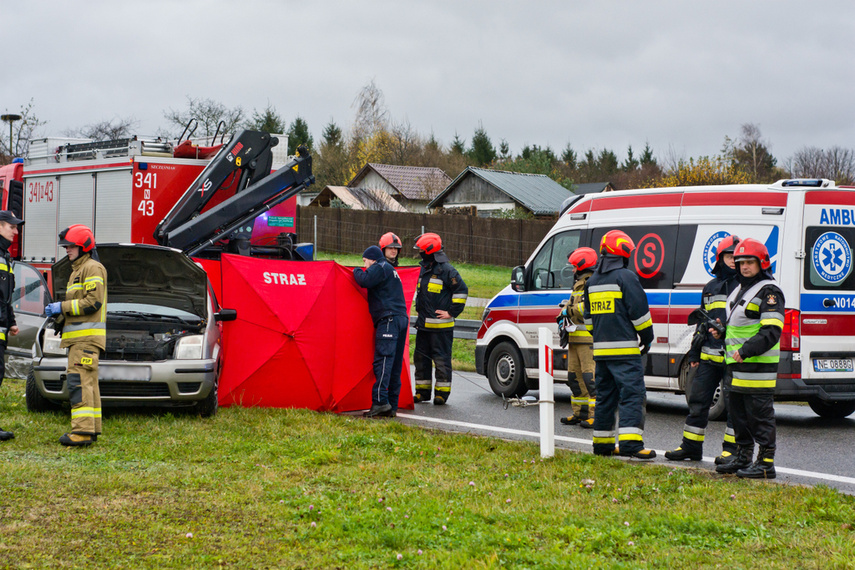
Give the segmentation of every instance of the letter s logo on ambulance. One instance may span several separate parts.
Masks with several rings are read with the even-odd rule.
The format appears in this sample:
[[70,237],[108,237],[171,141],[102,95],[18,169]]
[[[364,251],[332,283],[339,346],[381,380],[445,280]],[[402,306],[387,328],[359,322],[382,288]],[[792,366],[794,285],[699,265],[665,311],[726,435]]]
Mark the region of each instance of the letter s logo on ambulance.
[[662,267],[664,260],[664,244],[662,238],[653,232],[642,237],[633,253],[636,272],[640,277],[647,279],[654,277]]
[[844,280],[850,273],[852,266],[852,253],[848,243],[841,235],[835,232],[826,232],[819,237],[813,247],[812,254],[812,261],[814,268],[819,276],[828,283],[837,284]]
[[710,236],[704,247],[703,254],[703,261],[705,270],[710,276],[714,276],[713,271],[716,262],[718,245],[722,239],[731,235],[729,232],[723,231],[719,231]]

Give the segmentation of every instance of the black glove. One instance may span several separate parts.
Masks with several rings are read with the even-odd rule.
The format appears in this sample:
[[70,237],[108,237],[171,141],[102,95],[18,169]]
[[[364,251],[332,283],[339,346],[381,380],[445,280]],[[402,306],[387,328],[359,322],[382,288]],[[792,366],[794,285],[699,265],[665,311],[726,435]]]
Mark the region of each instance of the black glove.
[[639,346],[641,355],[645,355],[646,354],[650,351],[652,345],[648,344],[640,344]]

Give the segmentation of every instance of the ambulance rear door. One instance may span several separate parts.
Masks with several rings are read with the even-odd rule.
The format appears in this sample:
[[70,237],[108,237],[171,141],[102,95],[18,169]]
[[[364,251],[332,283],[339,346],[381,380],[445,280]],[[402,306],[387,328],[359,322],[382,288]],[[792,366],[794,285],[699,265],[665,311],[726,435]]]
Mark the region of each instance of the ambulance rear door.
[[805,192],[803,235],[803,269],[800,276],[800,334],[801,378],[808,401],[815,412],[824,417],[844,417],[855,411],[855,317],[855,273],[853,269],[853,249],[855,245],[855,191],[839,189],[826,189]]

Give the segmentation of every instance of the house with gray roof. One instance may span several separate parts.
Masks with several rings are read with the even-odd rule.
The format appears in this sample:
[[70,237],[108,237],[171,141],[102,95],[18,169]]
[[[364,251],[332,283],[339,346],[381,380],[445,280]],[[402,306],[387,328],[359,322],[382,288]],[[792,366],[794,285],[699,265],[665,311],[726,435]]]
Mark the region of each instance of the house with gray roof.
[[368,163],[361,169],[347,185],[348,188],[361,188],[372,191],[377,190],[384,191],[410,212],[426,213],[428,203],[434,198],[451,182],[451,178],[441,169],[432,167],[421,167],[388,165],[373,163]]
[[429,209],[470,207],[475,206],[479,217],[491,217],[502,210],[520,208],[528,211],[537,217],[550,217],[558,214],[562,204],[572,193],[546,175],[520,173],[478,168],[469,166],[462,172],[435,198],[428,205]]

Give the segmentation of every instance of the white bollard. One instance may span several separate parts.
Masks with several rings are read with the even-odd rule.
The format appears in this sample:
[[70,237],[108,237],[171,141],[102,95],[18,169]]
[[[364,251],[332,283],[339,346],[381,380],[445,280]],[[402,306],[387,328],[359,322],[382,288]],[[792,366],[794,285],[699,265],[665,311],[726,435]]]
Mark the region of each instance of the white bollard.
[[539,338],[538,346],[539,354],[539,394],[541,457],[554,457],[554,393],[553,380],[553,350],[551,345],[553,336],[551,331],[544,327],[538,328]]

